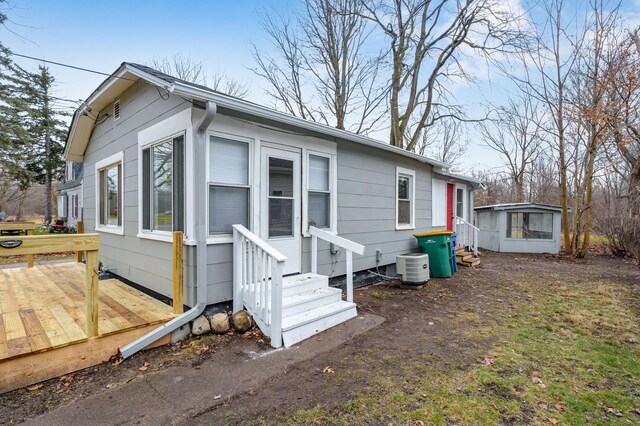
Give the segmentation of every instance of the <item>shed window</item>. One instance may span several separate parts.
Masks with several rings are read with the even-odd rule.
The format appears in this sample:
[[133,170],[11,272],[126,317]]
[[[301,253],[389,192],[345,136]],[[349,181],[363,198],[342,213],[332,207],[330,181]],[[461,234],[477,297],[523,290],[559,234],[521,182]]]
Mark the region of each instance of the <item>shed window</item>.
[[184,229],[184,147],[184,136],[179,136],[150,146],[142,150],[143,208],[142,229],[149,231],[179,231]]
[[516,212],[507,212],[507,238],[530,239],[553,239],[553,213],[538,213]]
[[211,135],[210,140],[209,169],[209,235],[231,234],[233,224],[241,224],[249,229],[250,190],[249,177],[249,142],[226,139]]
[[397,184],[396,217],[396,229],[410,229],[414,228],[415,207],[415,187],[414,189],[415,173],[413,170],[404,169],[398,167],[396,171]]

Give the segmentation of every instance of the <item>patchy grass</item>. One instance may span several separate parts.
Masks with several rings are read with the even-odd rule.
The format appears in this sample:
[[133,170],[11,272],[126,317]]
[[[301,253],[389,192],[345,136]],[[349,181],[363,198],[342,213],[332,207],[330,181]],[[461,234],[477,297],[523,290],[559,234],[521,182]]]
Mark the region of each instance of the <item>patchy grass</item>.
[[[513,290],[528,295],[510,309],[499,309],[492,311],[493,322],[481,323],[476,312],[462,312],[451,321],[466,321],[477,326],[465,331],[471,335],[494,336],[496,342],[483,359],[471,364],[441,363],[394,363],[389,366],[393,374],[374,378],[365,391],[354,394],[351,400],[336,410],[319,405],[283,419],[284,423],[325,424],[421,424],[500,424],[522,423],[569,424],[628,424],[640,421],[640,331],[633,295],[626,287],[605,281],[569,283],[549,274],[535,279],[519,276],[513,282]],[[364,362],[375,362],[371,359],[357,359],[359,366]],[[352,372],[344,371],[336,374],[348,377]]]

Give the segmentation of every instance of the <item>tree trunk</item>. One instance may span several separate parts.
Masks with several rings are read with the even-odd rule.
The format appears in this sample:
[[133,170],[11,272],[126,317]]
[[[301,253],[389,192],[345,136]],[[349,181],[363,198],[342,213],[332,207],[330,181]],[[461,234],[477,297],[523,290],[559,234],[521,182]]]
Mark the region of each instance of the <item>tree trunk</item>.
[[598,138],[597,131],[594,125],[591,130],[592,134],[590,143],[588,150],[589,159],[585,171],[586,176],[585,185],[586,194],[585,205],[585,213],[584,234],[580,250],[576,253],[576,257],[580,258],[584,258],[588,253],[590,239],[591,223],[592,200],[593,192],[593,178]]
[[[563,110],[562,95],[560,95],[561,100],[560,101],[558,111],[558,136],[560,176],[561,197],[562,217],[561,224],[563,232],[564,246],[564,251],[567,253],[572,253],[571,244],[569,220],[568,205],[567,182],[567,169],[565,155]],[[560,88],[560,93],[562,93],[562,88]],[[575,215],[578,212],[574,212]]]
[[45,222],[52,222],[52,173],[51,150],[51,133],[49,115],[49,105],[48,86],[44,84],[44,105],[45,137],[45,150],[46,154],[45,173],[45,196],[46,200],[45,207]]
[[636,217],[640,217],[640,159],[638,159],[633,166],[631,172],[629,182],[628,195],[629,209],[632,216]]

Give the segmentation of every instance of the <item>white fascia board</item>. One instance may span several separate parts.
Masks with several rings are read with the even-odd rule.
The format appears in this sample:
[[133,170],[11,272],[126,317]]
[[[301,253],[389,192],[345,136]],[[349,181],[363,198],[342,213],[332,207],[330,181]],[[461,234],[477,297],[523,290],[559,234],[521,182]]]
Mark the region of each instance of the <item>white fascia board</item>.
[[[82,115],[90,108],[93,110],[100,110],[104,106],[98,104],[101,99],[114,85],[127,78],[126,74],[134,74],[130,68],[125,65],[101,84],[96,91],[89,96],[78,108],[75,115],[72,120],[68,139],[69,143],[66,144],[63,155],[65,160],[82,162],[84,157],[76,152],[72,152],[76,144],[83,141],[85,150],[88,143],[90,135],[96,120],[89,115]],[[89,128],[88,134],[78,134],[78,125],[81,120],[90,120],[91,124]],[[138,80],[128,79],[132,82],[126,87],[129,87]],[[79,150],[84,152],[84,149]]]

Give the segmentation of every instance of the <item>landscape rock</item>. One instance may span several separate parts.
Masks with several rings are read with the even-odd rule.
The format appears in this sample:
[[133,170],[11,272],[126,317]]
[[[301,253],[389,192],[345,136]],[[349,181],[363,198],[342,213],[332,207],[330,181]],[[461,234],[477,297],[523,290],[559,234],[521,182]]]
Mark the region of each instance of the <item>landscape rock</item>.
[[171,344],[174,344],[187,338],[190,333],[191,329],[188,323],[173,331],[171,335]]
[[211,327],[208,319],[203,316],[198,316],[193,322],[191,331],[193,335],[197,336],[205,334],[211,332]]
[[218,313],[211,316],[210,315],[209,320],[212,331],[217,334],[223,334],[229,331],[230,327],[228,315],[225,313]]
[[239,332],[243,333],[247,331],[251,328],[252,322],[251,317],[247,311],[243,310],[237,312],[232,315],[232,320],[234,329]]

